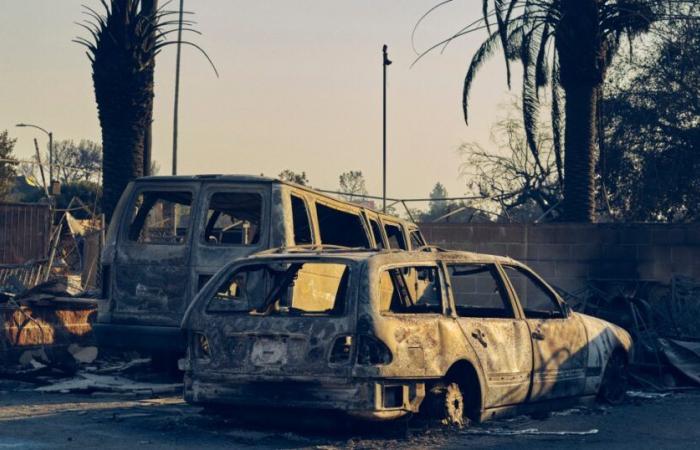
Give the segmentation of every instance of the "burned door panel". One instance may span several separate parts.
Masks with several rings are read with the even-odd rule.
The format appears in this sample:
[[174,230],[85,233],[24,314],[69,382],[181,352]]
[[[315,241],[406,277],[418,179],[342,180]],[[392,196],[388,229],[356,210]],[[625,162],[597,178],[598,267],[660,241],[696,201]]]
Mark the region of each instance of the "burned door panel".
[[379,298],[378,307],[381,319],[376,319],[375,327],[380,339],[388,346],[393,355],[392,363],[382,369],[382,375],[401,377],[409,376],[428,377],[440,376],[444,373],[443,344],[440,324],[444,317],[444,305],[443,286],[437,266],[411,266],[385,269],[379,274]]
[[522,267],[505,265],[504,269],[514,292],[518,299],[529,328],[533,350],[533,377],[530,401],[538,401],[582,395],[585,387],[586,369],[588,354],[588,343],[586,331],[581,321],[574,316],[568,315],[554,292],[539,279],[536,275]]
[[[242,184],[229,183],[225,184],[212,183],[206,185],[201,195],[196,231],[193,235],[193,245],[192,264],[194,271],[193,290],[192,297],[203,286],[213,274],[227,263],[269,247],[271,223],[270,185]],[[281,216],[273,216],[279,222]]]
[[527,324],[516,316],[510,297],[496,265],[491,264],[447,264],[446,268],[457,320],[465,337],[478,356],[487,388],[484,397],[484,408],[510,405],[520,403],[527,399],[532,371],[532,348]]
[[145,184],[134,192],[129,208],[126,212],[128,219],[123,221],[116,253],[112,291],[112,313],[115,322],[127,323],[132,320],[142,321],[147,318],[148,322],[157,325],[177,325],[186,306],[190,283],[190,242],[195,199],[197,194],[197,184],[158,185],[151,187]]

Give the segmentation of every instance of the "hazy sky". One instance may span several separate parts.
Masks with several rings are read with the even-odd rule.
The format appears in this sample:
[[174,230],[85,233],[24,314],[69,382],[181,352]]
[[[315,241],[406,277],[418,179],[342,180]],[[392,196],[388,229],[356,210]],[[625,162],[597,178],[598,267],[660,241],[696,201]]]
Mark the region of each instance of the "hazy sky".
[[[362,170],[370,193],[381,193],[381,46],[388,43],[393,64],[389,69],[389,196],[425,197],[437,180],[443,182],[451,195],[462,195],[466,188],[457,171],[461,162],[456,150],[461,142],[476,140],[487,144],[490,129],[508,95],[500,56],[483,69],[474,88],[470,127],[463,123],[461,108],[461,86],[470,57],[485,35],[478,33],[453,43],[442,56],[436,52],[409,69],[415,57],[409,35],[418,18],[438,0],[185,0],[185,8],[194,11],[202,36],[191,36],[210,53],[220,72],[218,80],[204,59],[192,49],[184,48],[181,93],[179,173],[244,173],[274,176],[286,168],[307,173],[313,187],[336,188],[341,171]],[[82,48],[70,40],[83,32],[74,22],[81,20],[81,2],[97,8],[98,0],[2,0],[3,11],[0,15],[0,130],[7,128],[18,139],[17,154],[24,159],[33,154],[32,137],[45,138],[32,130],[14,128],[17,122],[31,122],[52,130],[56,139],[101,139],[88,60]],[[162,174],[170,174],[172,139],[172,106],[175,50],[173,45],[157,59],[154,137],[154,157],[160,165]],[[419,28],[416,43],[421,50],[454,32],[480,15],[480,0],[459,0],[434,15]]]

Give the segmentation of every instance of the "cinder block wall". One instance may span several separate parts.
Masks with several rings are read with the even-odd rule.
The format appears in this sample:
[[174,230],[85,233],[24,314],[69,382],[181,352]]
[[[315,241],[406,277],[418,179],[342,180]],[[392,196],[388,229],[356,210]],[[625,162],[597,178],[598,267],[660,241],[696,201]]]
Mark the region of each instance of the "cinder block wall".
[[667,225],[663,224],[448,224],[421,224],[421,229],[430,244],[449,249],[456,249],[510,256],[527,264],[554,285],[571,292],[591,282],[602,284],[621,282],[653,281],[668,284],[673,275],[682,275],[700,279],[700,224]]

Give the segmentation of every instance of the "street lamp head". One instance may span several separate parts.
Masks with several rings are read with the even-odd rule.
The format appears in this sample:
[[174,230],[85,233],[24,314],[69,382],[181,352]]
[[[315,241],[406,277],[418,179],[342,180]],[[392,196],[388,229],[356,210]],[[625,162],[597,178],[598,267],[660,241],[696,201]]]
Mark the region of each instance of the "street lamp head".
[[16,124],[16,127],[27,127],[27,124],[23,123],[20,123]]

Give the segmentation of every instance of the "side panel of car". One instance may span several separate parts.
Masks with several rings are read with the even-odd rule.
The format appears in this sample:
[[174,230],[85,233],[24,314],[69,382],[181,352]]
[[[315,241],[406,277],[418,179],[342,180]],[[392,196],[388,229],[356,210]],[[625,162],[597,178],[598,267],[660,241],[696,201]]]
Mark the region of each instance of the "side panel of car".
[[483,394],[483,408],[499,407],[525,402],[528,397],[532,372],[532,348],[527,324],[519,317],[517,309],[496,264],[482,264],[450,262],[444,265],[447,276],[452,310],[463,334],[463,338],[469,343],[478,356],[486,390]]
[[574,315],[570,314],[556,293],[538,276],[524,266],[515,264],[501,266],[508,280],[510,290],[517,300],[523,316],[529,328],[533,350],[533,373],[530,400],[534,402],[583,395],[586,379],[586,371],[588,359],[588,341],[584,324]]
[[[372,377],[414,379],[440,379],[457,361],[467,361],[478,368],[474,351],[466,342],[458,324],[446,316],[448,301],[445,280],[436,262],[423,262],[384,266],[370,264],[368,271],[368,296],[360,298],[358,325],[358,333],[372,333],[387,346],[393,357],[389,364],[369,367],[356,366],[353,373],[358,377]],[[409,311],[405,305],[397,305],[400,290],[413,290],[420,299],[415,304],[423,310]],[[396,286],[396,276],[405,279],[403,286]]]

